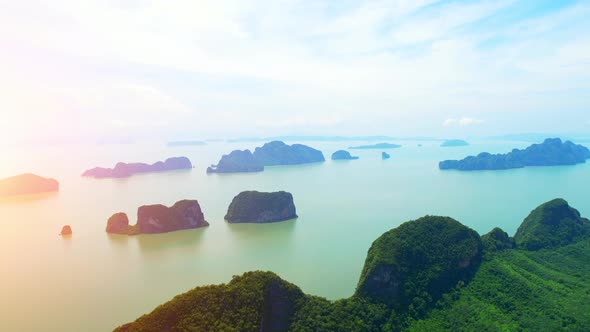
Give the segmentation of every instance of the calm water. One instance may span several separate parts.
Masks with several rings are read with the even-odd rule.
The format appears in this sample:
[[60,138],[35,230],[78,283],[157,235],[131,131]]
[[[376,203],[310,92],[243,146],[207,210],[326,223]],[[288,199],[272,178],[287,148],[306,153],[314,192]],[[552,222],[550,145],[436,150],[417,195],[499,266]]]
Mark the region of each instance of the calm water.
[[[406,221],[428,214],[449,215],[483,234],[498,225],[512,235],[524,217],[538,204],[556,197],[564,197],[584,215],[590,215],[590,164],[562,167],[547,167],[500,171],[466,172],[438,171],[438,160],[461,157],[482,151],[505,152],[528,144],[509,142],[476,142],[469,147],[439,148],[437,142],[423,142],[424,147],[417,147],[417,142],[401,142],[405,147],[389,151],[392,158],[382,162],[379,150],[353,151],[362,159],[300,166],[270,167],[258,174],[206,175],[205,168],[219,159],[220,155],[237,148],[252,148],[258,144],[242,143],[170,148],[162,145],[109,145],[86,148],[73,146],[23,150],[3,149],[6,160],[0,164],[0,178],[28,171],[58,179],[62,185],[59,193],[0,201],[0,239],[0,331],[108,331],[147,312],[176,295],[199,285],[227,282],[232,276],[251,270],[272,270],[309,293],[335,299],[353,294],[369,245],[382,233]],[[137,206],[160,203],[168,205],[185,198],[198,199],[211,226],[203,229],[132,237],[107,235],[104,230],[107,218],[115,212],[125,211],[134,223]],[[267,191],[285,190],[293,193],[299,216],[297,220],[267,225],[229,225],[222,219],[230,202],[239,191],[252,189]],[[189,157],[197,167],[191,171],[140,175],[125,179],[88,179],[78,176],[82,171],[93,166],[112,166],[118,160],[152,162],[180,154]],[[327,158],[335,150],[362,142],[306,143],[322,150]],[[64,224],[71,224],[74,235],[67,240],[57,235]]]

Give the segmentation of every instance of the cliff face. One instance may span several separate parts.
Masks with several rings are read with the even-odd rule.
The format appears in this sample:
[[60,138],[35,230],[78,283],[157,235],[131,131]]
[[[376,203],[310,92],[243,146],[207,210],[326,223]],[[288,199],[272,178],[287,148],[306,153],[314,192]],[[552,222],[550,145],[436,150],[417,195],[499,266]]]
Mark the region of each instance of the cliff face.
[[259,172],[264,170],[264,166],[260,162],[255,159],[250,150],[234,150],[228,155],[223,155],[221,159],[217,165],[213,165],[207,168],[207,173],[224,173],[247,172]]
[[440,170],[453,169],[466,171],[475,170],[499,170],[516,168],[520,168],[528,166],[543,166],[572,165],[580,163],[584,163],[586,159],[590,158],[590,150],[582,145],[576,145],[569,141],[563,142],[558,138],[553,139],[547,139],[541,144],[534,144],[523,150],[515,149],[506,154],[499,154],[481,153],[476,156],[470,156],[460,160],[446,160],[439,163]]
[[265,166],[286,165],[293,165],[318,162],[323,162],[325,159],[322,152],[305,145],[299,144],[288,145],[281,141],[273,141],[263,145],[262,147],[257,147],[253,154],[254,158],[261,164]]
[[235,196],[228,208],[225,218],[229,223],[262,223],[282,221],[297,218],[296,210],[291,193],[282,191],[270,193],[254,191],[245,191]]
[[98,167],[85,171],[82,176],[98,178],[122,178],[132,176],[132,175],[141,173],[158,172],[185,169],[192,169],[192,164],[188,158],[184,157],[175,157],[166,159],[164,162],[160,161],[153,164],[137,163],[124,163],[120,162],[116,164],[114,168],[106,168]]
[[126,213],[116,213],[108,219],[106,229],[107,233],[132,235],[141,234],[154,234],[208,226],[210,224],[205,220],[198,201],[194,200],[183,200],[177,202],[171,207],[167,207],[163,205],[148,205],[139,207],[137,215],[138,219],[136,225],[130,226]]
[[54,179],[43,177],[29,173],[19,175],[3,179],[0,180],[0,197],[3,196],[22,195],[49,192],[55,192],[59,191],[59,183]]
[[479,265],[482,255],[482,246],[479,234],[449,217],[427,216],[414,221],[407,222],[392,230],[385,233],[374,242],[369,250],[357,289],[356,294],[375,302],[383,303],[400,311],[406,310],[409,305],[417,301],[426,307],[433,305],[442,294],[448,291],[460,281],[468,281]]
[[519,227],[514,237],[519,248],[530,250],[536,250],[544,248],[550,248],[562,246],[590,237],[590,222],[587,218],[582,218],[577,210],[569,206],[565,200],[561,199],[555,199],[539,206],[531,212]]
[[335,152],[334,152],[331,157],[332,160],[355,160],[360,158],[356,156],[352,156],[348,151],[343,150],[339,150]]

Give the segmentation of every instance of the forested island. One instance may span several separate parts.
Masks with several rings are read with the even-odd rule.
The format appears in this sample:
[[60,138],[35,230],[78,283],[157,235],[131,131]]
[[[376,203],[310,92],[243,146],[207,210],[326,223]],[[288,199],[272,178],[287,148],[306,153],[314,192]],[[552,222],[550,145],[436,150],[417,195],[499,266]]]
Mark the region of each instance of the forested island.
[[192,164],[188,158],[184,157],[175,157],[166,159],[164,162],[160,161],[153,164],[137,163],[126,163],[120,162],[116,164],[114,168],[109,168],[97,167],[87,170],[81,175],[85,177],[104,178],[122,178],[129,177],[135,174],[143,173],[158,172],[187,169],[192,169]]
[[322,152],[302,144],[298,144],[288,145],[281,141],[273,141],[256,148],[253,153],[249,150],[235,150],[227,155],[223,155],[218,164],[209,166],[206,173],[224,173],[247,172],[256,172],[263,171],[265,166],[290,165],[296,165],[309,163],[324,162],[325,160]]
[[197,200],[182,200],[169,207],[160,204],[150,205],[145,205],[138,208],[137,215],[137,223],[134,225],[129,225],[129,220],[126,214],[121,212],[114,214],[107,220],[106,233],[127,235],[150,234],[165,233],[180,230],[190,229],[209,226],[209,222],[205,221],[203,213]]
[[357,156],[353,156],[347,151],[343,150],[339,150],[335,152],[334,152],[331,157],[332,160],[355,160],[360,158]]
[[481,238],[475,231],[448,217],[427,216],[404,224],[381,235],[370,247],[356,291],[350,298],[334,301],[303,293],[299,288],[271,272],[249,272],[235,277],[227,284],[198,287],[178,296],[135,321],[119,327],[115,331],[152,331],[175,330],[216,331],[224,330],[249,331],[473,331],[481,330],[587,331],[590,326],[590,245],[590,222],[584,218],[563,199],[556,199],[539,206],[525,220],[513,238],[497,227]]
[[284,191],[272,192],[244,191],[235,196],[229,206],[225,219],[230,223],[263,223],[284,221],[297,218],[296,209],[294,203],[292,194]]
[[399,148],[402,146],[401,145],[389,143],[379,143],[371,145],[352,146],[347,149],[388,149]]
[[59,191],[59,183],[56,179],[46,178],[30,173],[26,173],[2,179],[0,179],[0,197],[5,196],[23,195],[53,192]]
[[543,166],[574,165],[580,163],[584,163],[586,159],[590,158],[590,150],[582,145],[577,145],[569,141],[562,142],[561,138],[549,138],[540,144],[534,144],[523,150],[515,149],[506,154],[492,154],[484,152],[476,156],[470,156],[460,160],[447,160],[439,162],[439,168],[442,170],[454,169],[462,171],[483,170],[501,170],[517,168],[521,168],[529,166]]

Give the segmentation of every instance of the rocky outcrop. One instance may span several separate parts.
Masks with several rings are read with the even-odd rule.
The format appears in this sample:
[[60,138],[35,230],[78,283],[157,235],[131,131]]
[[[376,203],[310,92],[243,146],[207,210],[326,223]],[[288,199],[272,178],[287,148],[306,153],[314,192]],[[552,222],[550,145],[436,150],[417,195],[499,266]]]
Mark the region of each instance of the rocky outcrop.
[[582,145],[577,145],[569,141],[562,142],[558,137],[554,139],[547,139],[541,144],[534,144],[523,150],[515,149],[506,154],[492,154],[484,152],[476,156],[470,156],[461,160],[452,160],[440,161],[439,166],[440,170],[454,169],[463,171],[480,170],[500,170],[525,167],[530,166],[545,166],[572,165],[580,163],[584,163],[586,159],[590,158],[590,150]]
[[227,155],[223,155],[221,159],[217,165],[213,165],[207,168],[207,173],[225,173],[248,172],[259,172],[264,170],[264,166],[260,162],[255,159],[250,150],[235,150]]
[[401,146],[402,145],[387,143],[376,143],[378,144],[369,145],[365,145],[349,147],[349,149],[387,149],[400,148]]
[[54,179],[46,178],[30,173],[23,174],[3,179],[0,180],[0,197],[4,196],[23,195],[50,192],[55,192],[59,191],[59,183]]
[[360,158],[357,156],[353,156],[347,151],[343,150],[339,150],[335,152],[334,152],[331,157],[332,160],[355,160]]
[[257,147],[253,153],[254,159],[264,166],[289,165],[294,165],[319,162],[324,162],[325,160],[322,152],[305,145],[299,144],[288,145],[281,141],[273,141],[263,145],[262,147]]
[[374,242],[369,250],[357,289],[356,294],[375,302],[382,303],[403,312],[417,298],[431,305],[460,281],[468,281],[477,269],[482,257],[482,245],[479,234],[449,217],[426,216],[417,220],[407,222],[385,233]]
[[519,227],[514,237],[517,247],[528,250],[537,250],[545,248],[553,248],[567,245],[590,237],[590,221],[582,217],[578,211],[568,205],[567,201],[560,199],[554,199],[539,206],[530,213]]
[[120,162],[113,168],[106,168],[98,167],[85,171],[81,176],[99,178],[122,178],[129,177],[135,174],[143,173],[158,172],[187,169],[192,169],[192,164],[188,158],[184,157],[174,157],[166,159],[164,162],[160,161],[153,164],[137,163],[124,163]]
[[153,234],[170,232],[174,231],[204,227],[210,225],[205,220],[198,201],[194,200],[183,200],[176,202],[173,206],[169,207],[160,204],[140,206],[137,213],[138,217],[136,225],[130,227],[127,215],[123,213],[118,213],[111,216],[107,222],[107,226],[106,230],[108,233],[132,235],[141,234]]
[[234,197],[228,209],[225,219],[230,223],[263,223],[283,221],[297,218],[296,209],[293,200],[292,194],[283,191],[275,192],[244,191]]
[[61,230],[60,235],[65,236],[72,235],[72,230],[70,226],[71,225],[64,225]]
[[516,248],[515,240],[507,235],[508,234],[501,229],[497,227],[481,237],[485,252],[488,253],[511,249]]
[[453,139],[451,140],[447,140],[443,142],[440,146],[443,147],[453,147],[468,146],[469,144],[469,143],[463,140],[457,139]]
[[384,160],[391,158],[390,157],[390,155],[388,153],[384,152],[382,152],[381,156],[383,161]]

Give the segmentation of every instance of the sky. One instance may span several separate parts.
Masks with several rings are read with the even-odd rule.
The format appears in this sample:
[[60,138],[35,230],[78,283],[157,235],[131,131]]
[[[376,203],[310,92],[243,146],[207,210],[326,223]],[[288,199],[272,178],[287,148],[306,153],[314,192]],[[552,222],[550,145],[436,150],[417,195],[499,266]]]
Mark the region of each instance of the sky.
[[21,0],[0,0],[0,142],[108,141],[154,139],[190,139],[288,135],[370,135],[460,137],[530,132],[590,133],[590,1],[501,0],[489,1],[447,1],[413,0],[389,1],[259,0],[215,1],[63,0],[49,1]]

